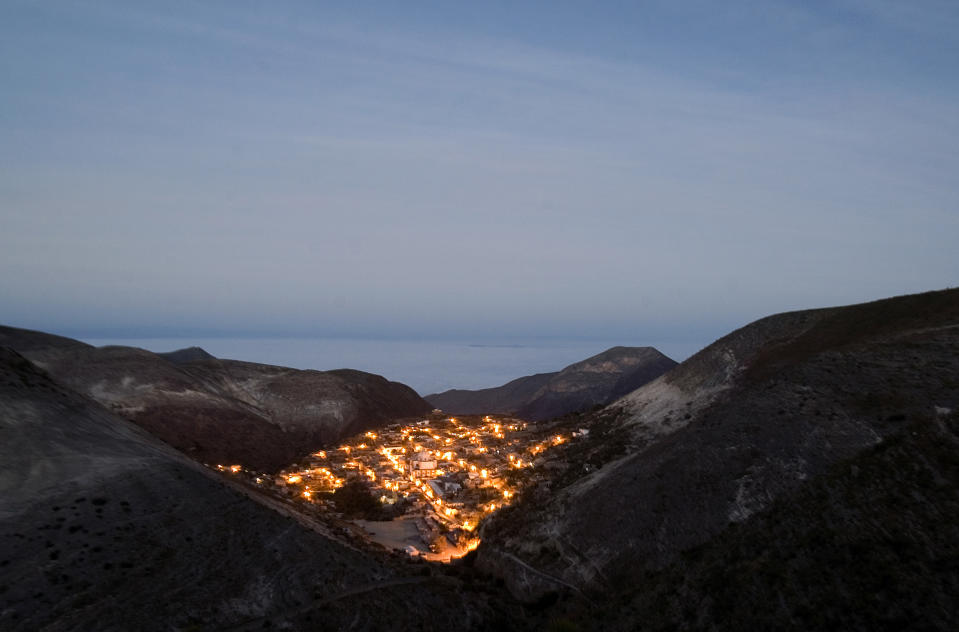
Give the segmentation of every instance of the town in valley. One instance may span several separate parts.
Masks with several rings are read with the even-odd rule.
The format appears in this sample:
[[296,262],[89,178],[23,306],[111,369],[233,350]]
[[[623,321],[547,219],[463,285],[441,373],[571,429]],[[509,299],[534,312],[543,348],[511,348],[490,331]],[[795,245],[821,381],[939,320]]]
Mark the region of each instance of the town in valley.
[[262,474],[239,465],[215,465],[216,469],[274,496],[336,523],[364,540],[414,556],[436,561],[448,561],[462,556],[479,546],[477,528],[484,518],[511,504],[524,489],[548,484],[546,452],[587,435],[587,429],[558,432],[509,417],[477,416],[449,417],[436,410],[427,418],[401,422],[357,435],[334,448],[313,452],[308,458],[273,475]]

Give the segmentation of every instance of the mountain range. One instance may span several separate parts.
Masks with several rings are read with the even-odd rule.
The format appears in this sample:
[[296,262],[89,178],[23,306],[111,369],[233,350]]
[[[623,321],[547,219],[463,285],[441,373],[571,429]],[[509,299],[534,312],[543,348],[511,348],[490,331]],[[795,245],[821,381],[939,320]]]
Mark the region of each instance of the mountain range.
[[0,345],[16,350],[62,384],[88,396],[199,461],[212,464],[238,464],[269,472],[287,465],[306,454],[348,436],[398,418],[419,416],[433,408],[407,386],[375,375],[354,370],[314,371],[219,359],[196,347],[164,354],[123,346],[94,347],[72,339],[26,330],[0,326]]
[[498,387],[479,390],[450,390],[443,393],[427,395],[426,400],[443,411],[454,414],[510,414],[532,421],[540,421],[610,403],[661,375],[675,366],[676,362],[651,347],[626,347],[618,346],[557,371],[518,378]]
[[[761,601],[769,628],[784,626],[800,629],[887,629],[907,620],[914,628],[935,629],[959,613],[948,595],[959,579],[959,561],[952,523],[959,502],[956,410],[959,406],[959,290],[946,290],[846,307],[794,312],[764,318],[720,339],[663,376],[577,423],[591,428],[588,441],[570,445],[560,462],[565,468],[548,489],[494,516],[484,530],[479,564],[503,578],[515,595],[531,601],[570,588],[605,598],[613,593],[637,611],[608,616],[608,627],[630,628],[650,614],[649,629],[672,628],[736,629],[750,623],[748,605]],[[857,557],[865,554],[880,568],[898,568],[882,591],[874,592],[883,578],[859,579]],[[929,589],[930,594],[899,599],[912,585]],[[767,580],[749,576],[750,568],[781,574]],[[899,499],[909,517],[894,516]]]
[[96,402],[59,384],[19,354],[0,346],[0,630],[183,630],[284,628],[326,630],[378,630],[396,626],[403,629],[447,630],[455,626],[494,625],[503,609],[480,591],[464,591],[456,579],[434,574],[422,565],[361,551],[256,502],[218,476]]
[[[589,430],[546,451],[538,468],[540,482],[481,524],[479,548],[459,563],[442,567],[358,549],[337,535],[286,517],[185,456],[205,454],[189,443],[170,448],[183,429],[211,423],[244,455],[275,448],[255,433],[236,432],[255,418],[295,435],[309,405],[322,409],[318,385],[333,385],[332,393],[362,394],[363,404],[338,395],[339,410],[390,407],[403,388],[359,372],[305,372],[212,358],[194,349],[164,356],[130,348],[94,348],[68,339],[4,327],[0,336],[0,628],[17,630],[146,629],[486,629],[619,630],[650,629],[948,630],[959,616],[959,330],[959,290],[949,289],[849,306],[776,314],[744,326],[599,410],[571,413],[544,423],[558,432]],[[358,415],[329,415],[329,433],[363,426]],[[562,371],[524,393],[537,393]]]

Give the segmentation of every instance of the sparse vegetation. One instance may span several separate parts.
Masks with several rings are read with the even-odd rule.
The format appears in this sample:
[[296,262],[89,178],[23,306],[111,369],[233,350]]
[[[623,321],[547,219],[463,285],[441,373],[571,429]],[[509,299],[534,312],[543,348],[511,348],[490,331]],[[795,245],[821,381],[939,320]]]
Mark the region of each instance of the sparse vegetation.
[[338,511],[348,516],[373,520],[380,516],[381,510],[380,504],[371,492],[368,484],[359,478],[354,478],[347,481],[345,485],[335,490],[332,494],[332,499]]

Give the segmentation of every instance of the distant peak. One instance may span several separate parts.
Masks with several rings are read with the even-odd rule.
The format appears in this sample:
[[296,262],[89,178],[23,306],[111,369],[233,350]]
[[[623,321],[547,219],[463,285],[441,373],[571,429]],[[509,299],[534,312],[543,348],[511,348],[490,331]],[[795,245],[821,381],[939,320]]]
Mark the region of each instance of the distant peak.
[[190,347],[169,352],[161,353],[156,354],[176,364],[181,364],[204,360],[212,360],[217,358],[200,347],[196,346]]

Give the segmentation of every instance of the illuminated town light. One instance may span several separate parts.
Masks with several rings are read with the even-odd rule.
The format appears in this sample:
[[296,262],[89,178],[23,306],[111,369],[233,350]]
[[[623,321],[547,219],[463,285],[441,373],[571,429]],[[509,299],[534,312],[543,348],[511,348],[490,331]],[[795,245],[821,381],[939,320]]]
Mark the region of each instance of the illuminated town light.
[[[473,417],[457,427],[455,418],[449,418],[451,425],[430,426],[429,420],[406,426],[390,426],[378,432],[368,431],[329,453],[321,450],[312,455],[326,460],[321,468],[316,461],[288,468],[278,477],[261,477],[258,472],[235,465],[216,465],[221,472],[246,472],[266,485],[277,484],[277,493],[303,498],[322,507],[327,506],[320,495],[313,502],[312,495],[342,487],[346,477],[358,474],[373,484],[374,496],[382,503],[392,503],[401,498],[418,499],[414,510],[460,529],[461,538],[453,557],[464,555],[478,546],[480,539],[473,537],[468,541],[463,532],[472,532],[478,527],[479,517],[488,515],[511,504],[526,485],[537,480],[522,479],[508,483],[504,474],[510,470],[531,467],[534,459],[554,446],[576,439],[561,434],[551,435],[537,434],[532,436],[505,434],[528,429],[527,424],[501,423],[487,415],[479,425]],[[432,462],[421,470],[412,467],[411,461]],[[470,491],[481,487],[482,493]]]

